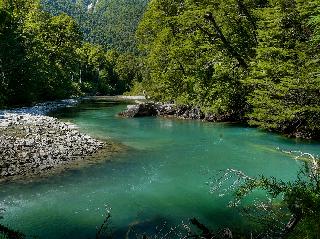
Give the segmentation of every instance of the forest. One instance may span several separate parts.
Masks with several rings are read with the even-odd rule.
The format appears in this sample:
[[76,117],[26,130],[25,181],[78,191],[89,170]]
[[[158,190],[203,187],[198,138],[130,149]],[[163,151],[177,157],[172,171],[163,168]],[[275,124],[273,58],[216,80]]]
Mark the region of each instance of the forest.
[[43,9],[54,15],[57,15],[61,13],[65,13],[74,18],[78,24],[82,33],[84,34],[84,39],[92,43],[101,45],[108,50],[113,49],[122,52],[137,52],[136,45],[135,31],[141,19],[148,1],[146,0],[107,0],[101,1],[79,0],[75,1],[69,0],[65,1],[61,0],[42,0],[41,2]]
[[[1,0],[0,5],[1,22],[0,29],[0,105],[4,106],[32,104],[36,102],[88,95],[108,95],[121,94],[130,89],[131,82],[135,79],[141,77],[136,69],[138,64],[134,54],[132,38],[134,36],[132,22],[127,27],[128,32],[122,32],[121,26],[114,25],[114,29],[109,24],[103,32],[99,29],[104,24],[95,22],[99,18],[100,13],[91,13],[89,9],[84,13],[86,7],[77,3],[76,7],[79,7],[79,12],[68,10],[72,3],[63,5],[65,9],[59,9],[63,2],[54,1],[42,4],[33,0]],[[118,18],[119,24],[125,24],[126,9],[119,7],[118,12],[111,10]],[[99,37],[109,31],[114,33],[108,43],[102,41]],[[112,39],[116,36],[129,41],[122,41],[116,39]],[[86,18],[82,21],[79,16]],[[127,39],[124,34],[129,34]],[[55,4],[50,7],[49,3]],[[56,11],[51,10],[55,7]],[[96,38],[92,38],[93,34]],[[69,15],[74,15],[74,18]]]
[[[0,109],[35,105],[36,103],[89,96],[107,96],[122,95],[145,96],[148,101],[166,105],[185,106],[211,115],[211,121],[230,123],[232,129],[220,124],[209,134],[209,128],[175,122],[130,121],[114,118],[113,110],[121,106],[115,104],[108,114],[90,102],[78,107],[90,109],[106,118],[92,118],[87,114],[70,115],[82,123],[89,122],[109,137],[117,131],[125,135],[118,138],[128,143],[129,134],[136,140],[142,140],[146,130],[149,144],[145,147],[146,142],[139,142],[130,146],[134,156],[138,155],[140,165],[133,167],[128,162],[127,168],[114,177],[110,169],[110,176],[101,171],[92,181],[104,176],[107,182],[119,176],[124,182],[124,187],[132,184],[121,174],[129,174],[136,169],[135,177],[146,174],[148,179],[140,181],[154,183],[162,176],[148,175],[167,166],[174,177],[168,177],[168,183],[175,180],[179,168],[188,170],[199,177],[193,165],[173,163],[185,154],[194,136],[200,143],[189,154],[200,153],[189,160],[202,159],[193,164],[207,163],[201,169],[201,177],[210,170],[204,167],[213,161],[201,158],[209,150],[220,152],[215,160],[228,156],[226,162],[230,163],[234,148],[258,161],[250,161],[250,166],[257,162],[262,165],[251,170],[257,173],[263,167],[270,167],[268,163],[258,158],[262,155],[269,155],[274,168],[287,168],[282,174],[299,166],[300,171],[292,181],[257,175],[250,177],[239,171],[229,169],[220,180],[237,177],[236,185],[232,184],[234,203],[238,206],[257,191],[267,192],[269,202],[258,204],[255,200],[241,208],[242,212],[257,219],[262,227],[257,229],[256,238],[318,238],[320,234],[319,214],[320,190],[320,174],[319,155],[300,151],[295,151],[290,148],[306,142],[307,146],[300,147],[318,152],[316,147],[320,137],[320,0],[98,0],[0,0]],[[166,154],[172,153],[174,160],[168,157],[158,168],[144,163],[145,151],[152,156],[153,146],[164,145]],[[220,238],[219,233],[195,219],[190,221],[200,232],[193,238]],[[273,138],[253,132],[252,128],[258,128],[257,132],[274,132],[280,135],[303,139],[289,142],[287,138]],[[230,165],[250,168],[247,159]],[[175,128],[184,129],[186,133],[172,138]],[[34,147],[35,141],[30,141],[18,148]],[[150,201],[167,204],[157,200],[153,189]],[[106,131],[105,122],[115,128],[114,132]],[[221,184],[219,180],[219,186],[209,184],[214,192],[219,191]],[[285,160],[289,157],[296,160],[288,167]],[[279,144],[290,149],[273,148],[274,144]],[[240,232],[235,237],[248,236],[248,232]],[[163,152],[154,155],[162,162]],[[18,126],[20,118],[11,116]],[[156,140],[152,142],[152,123]],[[194,126],[199,132],[188,132]],[[122,166],[112,162],[116,170]],[[134,183],[127,191],[134,192]],[[253,156],[250,151],[262,153]],[[106,192],[97,187],[97,193]],[[275,225],[275,219],[283,224]],[[267,233],[259,235],[259,229]],[[66,142],[71,148],[73,141]],[[49,138],[52,133],[44,131]],[[4,122],[2,127],[11,127]],[[248,133],[253,139],[245,138]],[[273,161],[277,157],[283,161]],[[109,213],[104,223],[108,223]],[[83,136],[83,140],[91,137]],[[229,145],[223,145],[228,140]]]

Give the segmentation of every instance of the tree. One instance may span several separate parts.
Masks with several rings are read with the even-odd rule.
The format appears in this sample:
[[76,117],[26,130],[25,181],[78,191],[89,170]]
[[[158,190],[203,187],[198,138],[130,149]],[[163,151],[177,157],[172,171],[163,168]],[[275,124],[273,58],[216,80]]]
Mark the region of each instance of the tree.
[[38,98],[40,99],[51,100],[57,98],[64,98],[77,93],[76,87],[79,71],[79,65],[76,51],[81,45],[81,34],[75,21],[70,17],[64,14],[52,17],[49,14],[42,11],[29,12],[25,21],[24,32],[27,36],[28,42],[28,57],[34,68],[32,77],[37,83]]
[[145,84],[149,95],[159,101],[174,101],[179,104],[187,104],[201,107],[202,110],[225,120],[238,120],[242,118],[247,107],[245,102],[246,88],[241,81],[247,74],[248,62],[254,55],[253,49],[256,44],[255,35],[255,21],[249,10],[250,5],[247,6],[244,2],[231,0],[227,1],[172,1],[158,0],[150,3],[137,31],[140,47],[144,52],[148,69],[147,79]]
[[309,138],[315,138],[320,136],[320,103],[319,99],[320,80],[318,71],[320,67],[319,61],[315,60],[314,56],[319,56],[319,49],[314,41],[317,35],[317,28],[313,25],[320,13],[319,10],[320,1],[310,1],[280,0],[271,2],[268,6],[257,10],[259,16],[258,27],[258,36],[257,57],[251,62],[251,74],[247,81],[254,88],[248,99],[254,110],[249,115],[250,119],[249,123],[267,129],[283,132],[287,134]]
[[33,100],[32,92],[34,87],[33,83],[29,77],[28,58],[27,60],[26,43],[23,34],[23,32],[19,24],[23,19],[24,10],[34,7],[30,1],[1,1],[0,10],[1,17],[0,36],[0,85],[1,87],[0,104],[11,103],[15,104],[23,102],[27,103]]
[[118,56],[116,61],[115,64],[115,73],[116,73],[118,77],[119,89],[120,92],[126,92],[130,91],[134,82],[141,82],[142,78],[140,66],[140,59],[132,53],[123,53]]
[[79,94],[75,79],[79,73],[79,66],[76,49],[80,47],[82,43],[82,36],[75,21],[67,15],[63,15],[53,16],[41,10],[39,3],[36,1],[27,1],[14,0],[10,1],[2,1],[1,6],[0,53],[0,82],[1,88],[0,104],[29,104],[35,101],[44,100],[49,100],[68,97]]
[[319,89],[320,85],[319,74],[319,40],[320,4],[319,0],[308,1],[296,0],[265,0],[255,1],[249,0],[205,1],[181,0],[177,1],[163,0],[154,0],[149,3],[147,10],[139,26],[137,33],[140,48],[143,53],[145,65],[143,85],[148,94],[154,99],[160,101],[172,101],[178,104],[192,105],[213,116],[214,120],[248,120],[249,124],[262,128],[304,138],[320,138],[319,105]]

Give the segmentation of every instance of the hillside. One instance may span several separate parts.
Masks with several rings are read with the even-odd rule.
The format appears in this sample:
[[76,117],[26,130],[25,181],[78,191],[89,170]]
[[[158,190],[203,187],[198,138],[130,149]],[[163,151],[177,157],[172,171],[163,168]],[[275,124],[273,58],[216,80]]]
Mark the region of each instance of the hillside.
[[50,0],[42,0],[41,3],[44,9],[45,10],[55,15],[65,12],[76,20],[80,26],[86,40],[103,45],[108,49],[115,49],[121,52],[131,52],[135,51],[135,31],[145,9],[148,0],[92,0],[94,1],[86,0],[58,0],[54,1]]

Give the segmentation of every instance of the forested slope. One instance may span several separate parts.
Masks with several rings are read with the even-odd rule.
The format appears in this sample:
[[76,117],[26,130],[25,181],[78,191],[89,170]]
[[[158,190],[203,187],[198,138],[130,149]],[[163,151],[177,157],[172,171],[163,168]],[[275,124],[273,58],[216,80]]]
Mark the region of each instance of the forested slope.
[[97,1],[93,0],[41,0],[41,3],[44,9],[55,15],[59,14],[63,12],[73,17],[79,25],[83,33],[85,39],[93,43],[99,44],[109,49],[116,49],[117,51],[124,52],[128,51],[132,52],[136,51],[135,31],[144,12],[148,0],[101,0]]

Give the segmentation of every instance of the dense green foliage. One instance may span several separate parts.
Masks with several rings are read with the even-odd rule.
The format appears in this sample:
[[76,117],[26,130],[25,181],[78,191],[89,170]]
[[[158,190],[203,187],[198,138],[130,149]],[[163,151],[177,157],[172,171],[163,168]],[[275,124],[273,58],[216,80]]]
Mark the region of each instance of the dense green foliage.
[[29,0],[15,0],[11,1],[1,0],[0,5],[0,90],[0,105],[27,104],[44,100],[51,100],[87,94],[121,94],[130,88],[132,80],[137,77],[137,65],[136,58],[130,53],[120,54],[113,50],[108,52],[102,46],[84,42],[83,35],[74,19],[64,13],[54,16],[43,10],[37,1]]
[[[229,115],[233,118],[243,115],[242,111],[246,108],[245,97],[246,88],[240,82],[241,77],[245,74],[246,67],[240,66],[238,61],[233,56],[235,49],[230,47],[230,53],[225,47],[231,45],[227,42],[219,41],[214,34],[215,30],[210,18],[204,18],[210,9],[215,7],[214,3],[185,1],[152,1],[138,29],[138,35],[142,49],[147,53],[146,61],[149,71],[146,79],[149,93],[154,99],[165,101],[174,101],[180,104],[190,104],[202,107],[204,111],[214,113],[218,115],[224,114]],[[224,21],[226,32],[230,37],[237,39],[241,55],[251,56],[250,49],[255,42],[249,40],[250,33],[245,28],[243,33],[239,30],[244,28],[245,22],[236,24],[237,17],[234,11],[227,12],[229,8],[235,8],[227,1],[221,1],[222,7],[216,13],[222,21],[222,16],[229,16]]]
[[39,4],[34,1],[1,1],[1,14],[5,17],[1,17],[1,27],[0,50],[1,54],[0,58],[1,80],[1,100],[2,104],[7,103],[11,104],[30,103],[36,100],[47,100],[67,97],[76,93],[76,89],[73,80],[76,76],[79,68],[75,50],[81,46],[81,34],[74,20],[67,15],[51,16],[41,10]]
[[[298,157],[304,159],[305,163],[296,180],[292,182],[288,182],[280,181],[274,178],[267,178],[263,176],[254,178],[244,177],[243,183],[236,189],[235,196],[235,200],[238,204],[254,191],[258,189],[266,191],[269,196],[268,200],[257,203],[253,206],[254,210],[247,210],[247,213],[258,215],[258,222],[262,224],[265,235],[264,238],[319,238],[320,234],[320,210],[319,206],[320,202],[320,160],[309,154],[302,154]],[[283,223],[286,217],[289,222]]]
[[249,78],[247,81],[252,87],[253,91],[248,98],[253,107],[253,111],[250,115],[250,122],[255,125],[265,128],[272,129],[290,134],[303,135],[306,137],[320,137],[320,64],[319,57],[320,50],[319,46],[320,1],[316,0],[312,1],[296,1],[276,1],[272,2],[266,7],[256,10],[256,13],[259,18],[258,24],[259,28],[257,32],[258,40],[258,46],[256,50],[256,57],[251,63],[251,70]]
[[75,1],[69,0],[42,0],[41,2],[45,10],[46,10],[55,15],[61,14],[63,12],[73,17],[78,23],[83,33],[86,40],[103,46],[108,49],[115,49],[121,52],[136,52],[135,32],[138,24],[142,16],[148,0],[103,0],[97,1],[79,0]]
[[144,80],[142,84],[152,98],[162,101],[174,101],[179,104],[188,104],[201,107],[203,111],[219,116],[224,115],[224,119],[238,120],[246,117],[250,124],[264,128],[304,137],[312,137],[316,138],[320,136],[320,75],[319,46],[320,0],[309,1],[295,0],[262,0],[258,1],[246,0],[220,0],[206,1],[184,0],[175,1],[167,0],[152,0],[149,5],[137,31],[140,47],[145,56],[144,60],[146,67]]

